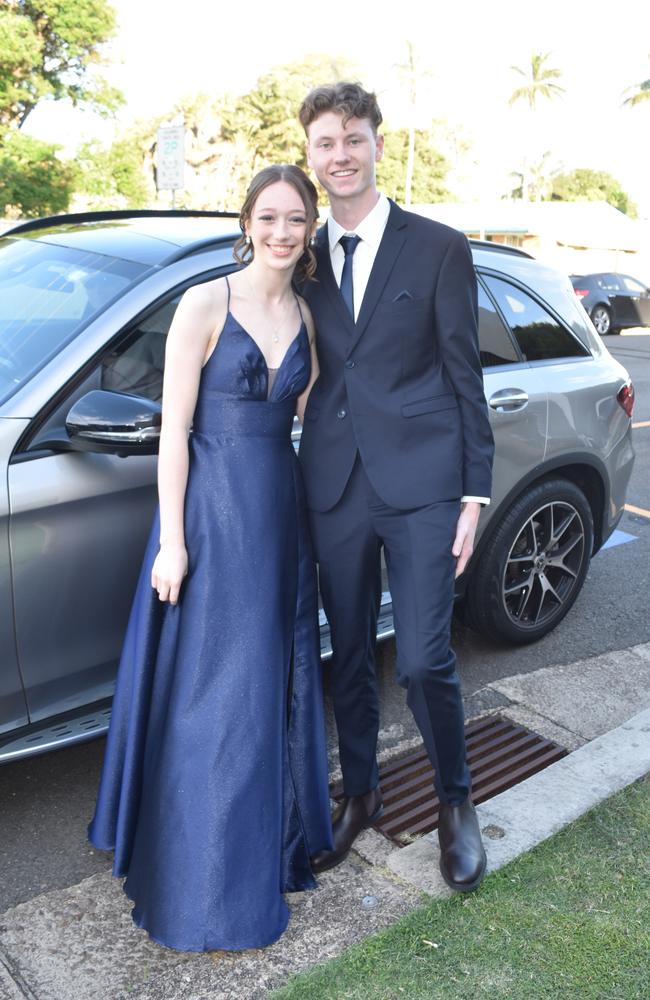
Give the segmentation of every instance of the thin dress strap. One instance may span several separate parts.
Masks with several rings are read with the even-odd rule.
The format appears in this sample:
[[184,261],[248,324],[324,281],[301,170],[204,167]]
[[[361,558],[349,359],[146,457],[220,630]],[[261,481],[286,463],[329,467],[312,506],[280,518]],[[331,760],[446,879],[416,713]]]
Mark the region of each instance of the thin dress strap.
[[300,304],[300,300],[298,294],[297,294],[294,289],[294,295],[301,319],[301,320],[304,324],[304,318]]
[[230,307],[230,305],[231,291],[229,282],[228,277],[229,276],[225,275],[225,280],[227,287],[227,311],[229,311]]

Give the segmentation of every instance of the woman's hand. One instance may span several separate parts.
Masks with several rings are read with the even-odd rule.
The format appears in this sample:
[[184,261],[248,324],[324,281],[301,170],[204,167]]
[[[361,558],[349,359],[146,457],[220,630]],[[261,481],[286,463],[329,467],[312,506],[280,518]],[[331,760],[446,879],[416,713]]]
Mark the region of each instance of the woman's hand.
[[160,601],[169,601],[173,606],[177,604],[181,585],[188,570],[188,560],[186,548],[181,544],[163,544],[160,548],[153,565],[151,579],[152,587],[157,590]]

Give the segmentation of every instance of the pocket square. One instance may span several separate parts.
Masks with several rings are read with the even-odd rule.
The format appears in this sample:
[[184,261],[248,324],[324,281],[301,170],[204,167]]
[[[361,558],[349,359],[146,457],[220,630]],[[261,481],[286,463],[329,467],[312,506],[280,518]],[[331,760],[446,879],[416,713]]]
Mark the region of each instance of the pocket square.
[[393,298],[392,302],[396,303],[413,299],[413,297],[407,289],[403,289]]

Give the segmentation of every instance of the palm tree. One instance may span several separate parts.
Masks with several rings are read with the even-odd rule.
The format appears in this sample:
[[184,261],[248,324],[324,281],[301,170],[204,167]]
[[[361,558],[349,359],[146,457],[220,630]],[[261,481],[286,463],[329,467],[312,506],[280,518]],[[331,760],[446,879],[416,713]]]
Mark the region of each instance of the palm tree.
[[[535,112],[540,99],[552,100],[564,93],[565,89],[557,81],[561,76],[561,70],[547,65],[550,53],[532,52],[530,68],[526,70],[516,66],[511,66],[512,70],[524,78],[525,82],[514,90],[508,102],[511,106],[518,102],[523,101],[527,103],[531,113]],[[522,178],[522,198],[528,200],[529,194],[529,186],[526,156],[523,163]]]
[[527,101],[531,111],[535,111],[539,98],[552,99],[565,92],[564,88],[553,81],[561,78],[561,70],[545,66],[545,64],[551,53],[543,54],[535,51],[531,58],[530,70],[525,70],[513,65],[511,69],[527,80],[523,85],[517,88],[510,97],[509,104],[512,105],[518,101],[523,100]]
[[[550,164],[551,151],[546,151],[539,159],[528,164],[528,171],[527,178],[529,196],[537,202],[547,199],[551,192],[554,178],[559,172],[558,167]],[[524,176],[522,172],[512,172],[511,176],[516,183],[511,192],[509,197],[523,198],[523,190]]]
[[623,102],[623,106],[633,107],[642,102],[650,99],[650,78],[649,78],[629,88],[626,92],[630,92],[630,95]]

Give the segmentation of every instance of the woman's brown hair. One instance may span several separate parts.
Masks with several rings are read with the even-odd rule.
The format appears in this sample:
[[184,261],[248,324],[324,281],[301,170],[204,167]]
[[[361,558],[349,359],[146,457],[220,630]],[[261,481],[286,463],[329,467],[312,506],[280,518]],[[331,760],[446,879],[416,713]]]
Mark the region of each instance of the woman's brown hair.
[[252,215],[256,201],[263,190],[274,183],[283,182],[290,184],[300,196],[304,206],[306,219],[306,240],[303,254],[296,266],[295,276],[298,282],[312,278],[316,270],[316,258],[309,244],[309,240],[318,217],[318,195],[316,187],[302,169],[295,165],[287,164],[279,164],[265,167],[254,176],[249,186],[240,213],[240,227],[242,234],[233,247],[233,253],[238,263],[245,264],[252,260],[253,250],[252,244],[246,242],[245,227]]

